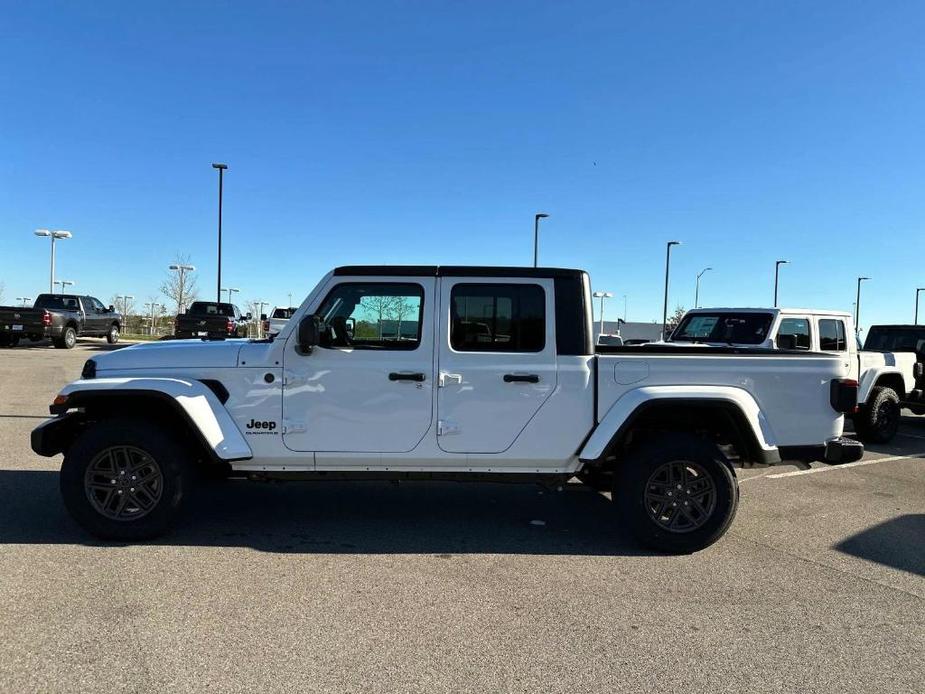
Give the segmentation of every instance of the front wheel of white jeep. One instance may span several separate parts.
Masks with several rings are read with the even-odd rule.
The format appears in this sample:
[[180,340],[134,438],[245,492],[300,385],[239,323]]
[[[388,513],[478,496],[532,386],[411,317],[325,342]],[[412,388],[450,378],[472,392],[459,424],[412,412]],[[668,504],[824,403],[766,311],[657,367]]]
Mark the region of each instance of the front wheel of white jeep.
[[163,534],[170,526],[179,512],[188,488],[189,459],[181,447],[171,441],[169,433],[154,425],[124,419],[106,421],[93,425],[82,434],[65,456],[60,475],[60,488],[66,508],[78,523],[95,536],[106,539],[125,540],[143,540]]
[[613,499],[619,515],[640,543],[657,550],[670,553],[691,553],[705,548],[717,541],[729,528],[735,515],[738,502],[738,486],[734,473],[722,452],[714,444],[693,435],[681,433],[664,433],[659,438],[637,445],[623,460],[618,461],[614,482]]

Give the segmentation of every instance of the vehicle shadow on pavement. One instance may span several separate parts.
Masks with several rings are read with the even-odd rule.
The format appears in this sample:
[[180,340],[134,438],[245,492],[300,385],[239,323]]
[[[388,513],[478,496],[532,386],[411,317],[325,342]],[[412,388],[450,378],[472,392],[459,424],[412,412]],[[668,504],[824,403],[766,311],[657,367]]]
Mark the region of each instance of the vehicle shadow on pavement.
[[[246,547],[266,552],[371,554],[412,553],[445,555],[482,553],[560,555],[644,556],[652,554],[638,546],[618,525],[609,499],[581,485],[569,484],[562,492],[550,491],[532,485],[428,482],[314,482],[261,483],[231,480],[205,483],[195,489],[175,530],[150,544],[191,546]],[[58,489],[57,471],[0,470],[0,544],[59,544],[106,545],[87,534],[66,514]]]
[[856,557],[922,576],[925,576],[925,554],[922,550],[922,543],[925,536],[925,514],[905,514],[871,527],[846,539],[835,545],[834,549]]

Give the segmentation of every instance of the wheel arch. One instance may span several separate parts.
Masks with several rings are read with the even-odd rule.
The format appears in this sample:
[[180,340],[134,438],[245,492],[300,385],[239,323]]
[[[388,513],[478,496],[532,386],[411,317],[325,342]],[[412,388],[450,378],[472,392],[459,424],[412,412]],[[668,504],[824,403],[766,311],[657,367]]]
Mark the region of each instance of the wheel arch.
[[902,401],[906,394],[906,387],[904,378],[901,372],[897,370],[878,370],[872,378],[866,379],[866,383],[862,384],[858,400],[862,403],[867,403],[874,388],[881,388],[885,387],[893,390]]
[[[78,381],[65,388],[50,410],[59,417],[50,420],[32,432],[32,449],[41,455],[49,456],[66,451],[82,430],[92,422],[110,418],[137,415],[162,425],[202,451],[202,457],[206,462],[227,463],[252,457],[252,452],[232,419],[209,385],[196,381],[179,381],[171,379],[99,379],[92,381]],[[144,381],[168,381],[153,385]]]
[[641,438],[652,436],[660,432],[691,432],[722,445],[730,445],[742,461],[770,464],[780,462],[780,454],[770,435],[769,429],[755,400],[747,392],[730,393],[717,390],[673,394],[655,393],[641,394],[622,406],[619,400],[605,416],[579,454],[579,460],[599,466],[604,465]]

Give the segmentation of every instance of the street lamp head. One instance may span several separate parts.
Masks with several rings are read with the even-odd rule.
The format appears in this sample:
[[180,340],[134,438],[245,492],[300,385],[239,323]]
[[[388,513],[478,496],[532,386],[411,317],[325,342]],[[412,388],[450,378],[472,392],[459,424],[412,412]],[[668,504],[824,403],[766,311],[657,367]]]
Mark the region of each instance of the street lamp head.
[[788,264],[791,262],[788,260],[777,260],[776,263],[778,265],[784,264]]
[[216,169],[223,170],[229,169],[228,168],[227,164],[221,163],[212,163],[212,167]]
[[72,233],[68,231],[64,230],[57,230],[50,233],[55,239],[65,239],[72,238]]
[[671,241],[667,242],[668,247],[670,247],[676,245],[681,245],[682,242],[678,241],[674,240],[676,241]]
[[539,213],[535,214],[535,219],[549,218],[549,214],[545,213]]
[[604,291],[597,291],[593,293],[593,298],[613,298],[613,294],[610,292]]
[[872,278],[868,277],[859,277],[858,279],[859,283],[861,281],[869,280]]
[[48,237],[52,235],[51,231],[50,231],[46,229],[38,229],[34,231],[34,235],[41,237]]

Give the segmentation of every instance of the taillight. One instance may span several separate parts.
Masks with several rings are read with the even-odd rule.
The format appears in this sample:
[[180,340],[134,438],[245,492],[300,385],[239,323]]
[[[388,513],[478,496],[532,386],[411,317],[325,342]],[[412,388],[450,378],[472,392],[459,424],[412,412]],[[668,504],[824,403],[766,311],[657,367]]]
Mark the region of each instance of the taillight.
[[830,401],[831,405],[835,411],[845,414],[852,414],[858,411],[858,398],[859,382],[853,379],[833,379],[830,386]]
[[44,310],[42,320],[44,326],[50,326],[52,323],[52,316],[48,310]]
[[226,329],[227,333],[230,334],[234,331],[234,325],[233,320],[229,319],[227,320]]

